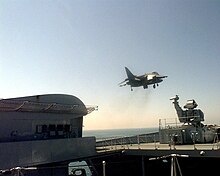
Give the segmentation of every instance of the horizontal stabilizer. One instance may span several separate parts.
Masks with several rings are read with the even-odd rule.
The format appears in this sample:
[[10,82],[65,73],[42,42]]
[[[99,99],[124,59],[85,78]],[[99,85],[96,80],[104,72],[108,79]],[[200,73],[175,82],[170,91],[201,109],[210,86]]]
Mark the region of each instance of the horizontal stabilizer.
[[121,86],[119,87],[126,86],[129,80],[127,79],[126,79],[117,85]]

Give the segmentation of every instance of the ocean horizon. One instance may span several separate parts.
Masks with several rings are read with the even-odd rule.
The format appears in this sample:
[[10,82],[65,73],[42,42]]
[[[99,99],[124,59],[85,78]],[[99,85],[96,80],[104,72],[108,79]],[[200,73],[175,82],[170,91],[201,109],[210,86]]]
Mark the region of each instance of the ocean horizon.
[[158,128],[154,127],[150,128],[136,128],[120,129],[111,129],[95,130],[84,130],[83,133],[83,137],[95,136],[97,139],[102,138],[120,137],[125,137],[137,135],[150,133],[154,132],[158,132],[159,130]]

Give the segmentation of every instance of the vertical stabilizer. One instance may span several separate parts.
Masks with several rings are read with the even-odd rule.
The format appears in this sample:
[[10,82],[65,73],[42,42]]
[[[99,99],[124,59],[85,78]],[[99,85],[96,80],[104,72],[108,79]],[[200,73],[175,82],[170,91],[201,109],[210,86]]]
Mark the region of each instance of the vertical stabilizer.
[[126,72],[129,80],[132,79],[136,78],[135,77],[127,67],[125,67]]

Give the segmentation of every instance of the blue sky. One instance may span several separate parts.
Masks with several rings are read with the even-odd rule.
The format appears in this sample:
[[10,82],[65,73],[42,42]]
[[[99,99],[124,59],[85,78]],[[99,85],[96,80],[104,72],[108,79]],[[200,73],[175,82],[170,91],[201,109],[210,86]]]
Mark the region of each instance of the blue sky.
[[[180,96],[180,105],[184,105],[187,99],[195,99],[205,115],[205,124],[220,123],[220,110],[219,106],[220,96],[220,20],[220,0],[146,0],[82,0],[37,0],[22,0],[18,1],[2,0],[0,4],[0,76],[1,83],[0,90],[0,97],[4,98],[53,93],[63,93],[77,96],[87,105],[98,105],[100,109],[84,117],[84,129],[138,128],[143,127],[157,127],[160,118],[176,118],[176,113],[169,98],[177,94]],[[145,90],[140,87],[131,92],[129,87],[118,87],[118,83],[126,79],[125,65],[136,75],[154,71],[169,76],[156,89],[150,88]]]

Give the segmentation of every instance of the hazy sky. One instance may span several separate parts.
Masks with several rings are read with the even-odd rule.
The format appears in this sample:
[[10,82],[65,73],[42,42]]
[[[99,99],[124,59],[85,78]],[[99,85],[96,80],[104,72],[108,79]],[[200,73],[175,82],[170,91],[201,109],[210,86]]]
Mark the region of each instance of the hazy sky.
[[[213,123],[220,124],[220,0],[102,0],[0,0],[0,7],[0,97],[4,98],[53,93],[59,93],[70,94],[78,97],[87,105],[98,105],[100,109],[84,117],[84,129],[101,129],[122,128],[157,127],[160,118],[176,118],[176,113],[169,98],[177,94],[180,96],[180,106],[184,105],[187,99],[195,99],[205,115],[205,124]],[[149,89],[137,88],[132,92],[129,87],[119,87],[118,83],[126,79],[125,65],[136,75],[154,71],[169,76],[155,89],[149,86]]]

